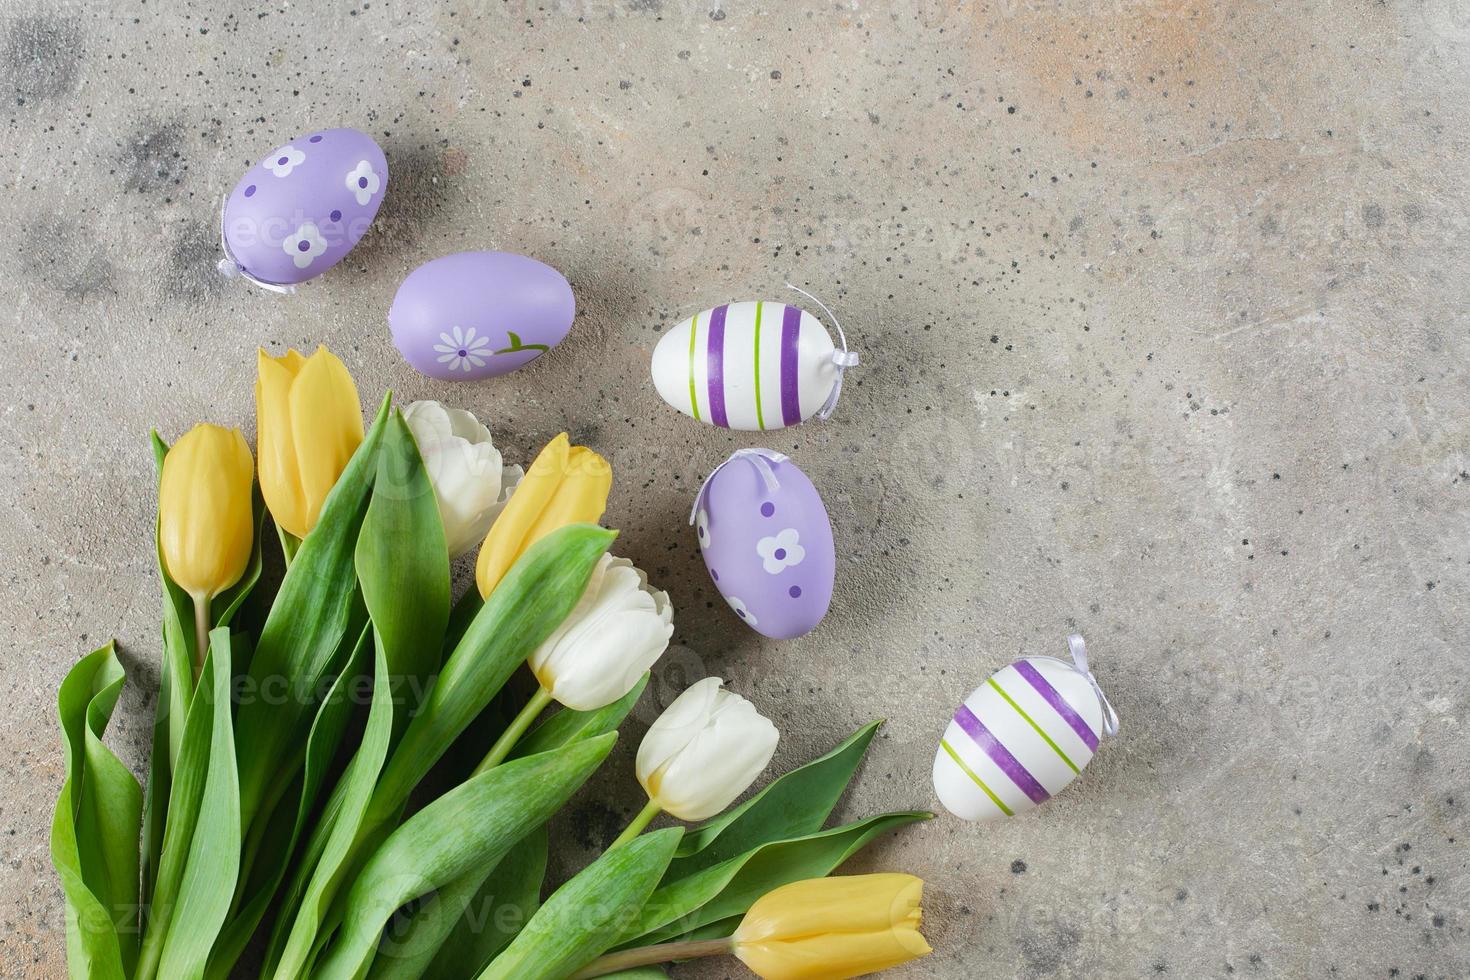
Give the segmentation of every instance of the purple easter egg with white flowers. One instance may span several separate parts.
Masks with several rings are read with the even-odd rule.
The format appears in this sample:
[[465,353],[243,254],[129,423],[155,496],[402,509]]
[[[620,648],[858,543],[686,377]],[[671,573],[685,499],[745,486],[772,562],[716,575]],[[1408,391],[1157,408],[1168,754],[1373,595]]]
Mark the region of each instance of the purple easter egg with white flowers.
[[776,639],[789,639],[808,633],[821,622],[830,605],[835,579],[835,550],[831,523],[819,494],[809,478],[787,457],[765,450],[742,450],[715,471],[706,482],[695,508],[695,522],[702,554],[714,584],[739,618],[760,634]]
[[384,199],[388,178],[387,160],[371,136],[349,127],[311,132],[276,149],[245,174],[225,201],[222,217],[222,238],[227,257],[221,268],[233,267],[250,279],[268,287],[292,287],[317,276],[341,261],[365,234]]
[[575,299],[568,281],[556,269],[535,259],[512,253],[484,251],[457,253],[435,259],[414,270],[401,284],[389,312],[389,326],[396,346],[410,365],[425,375],[444,380],[474,380],[501,375],[520,368],[560,343],[570,330],[575,314]]

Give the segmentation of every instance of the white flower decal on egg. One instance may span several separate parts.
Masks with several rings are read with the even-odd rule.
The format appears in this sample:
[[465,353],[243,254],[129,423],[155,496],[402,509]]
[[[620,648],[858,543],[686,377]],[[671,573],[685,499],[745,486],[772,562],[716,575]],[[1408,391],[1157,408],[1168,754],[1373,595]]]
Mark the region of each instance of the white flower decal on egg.
[[323,254],[327,248],[327,242],[314,222],[306,222],[298,228],[294,235],[287,237],[282,244],[283,250],[292,257],[294,263],[297,268],[306,268],[317,257]]
[[346,187],[353,192],[359,205],[367,205],[380,186],[380,178],[373,170],[368,161],[364,160],[359,162],[356,168],[347,174],[345,180]]
[[744,602],[740,598],[732,596],[726,596],[726,601],[739,617],[751,626],[755,626],[758,622],[756,618],[750,611]]
[[277,151],[264,161],[262,165],[280,179],[286,177],[307,158],[303,152],[288,144]]
[[437,362],[449,365],[449,370],[461,369],[467,373],[474,367],[483,367],[486,362],[484,355],[488,354],[489,338],[478,335],[475,328],[471,327],[467,331],[459,326],[454,326],[451,333],[441,332],[439,336],[442,343],[434,345],[434,351],[440,354]]
[[799,532],[793,528],[786,528],[776,535],[762,538],[757,543],[756,548],[757,554],[763,559],[762,568],[769,574],[778,574],[788,567],[799,565],[805,559],[805,550],[799,542]]
[[711,543],[711,538],[709,528],[709,516],[707,511],[701,508],[698,512],[696,522],[698,539],[702,548],[707,548]]

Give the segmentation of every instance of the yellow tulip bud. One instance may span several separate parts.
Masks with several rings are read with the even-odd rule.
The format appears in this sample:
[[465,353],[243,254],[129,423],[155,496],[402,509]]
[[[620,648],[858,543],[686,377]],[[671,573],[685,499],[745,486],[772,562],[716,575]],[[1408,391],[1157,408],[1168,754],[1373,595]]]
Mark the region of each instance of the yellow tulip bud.
[[782,886],[759,899],[750,909],[733,936],[733,953],[763,980],[840,980],[880,971],[928,954],[932,951],[920,933],[922,880],[911,875],[893,873],[812,879]]
[[276,524],[297,538],[304,538],[317,522],[323,503],[364,437],[361,404],[353,381],[342,361],[321,346],[309,358],[292,349],[279,359],[259,350],[256,391],[258,448],[262,494]]
[[209,424],[198,424],[176,442],[166,454],[160,477],[158,535],[165,566],[173,581],[198,600],[219,594],[239,581],[246,568],[252,551],[254,534],[252,497],[253,461],[242,433]]
[[604,512],[612,481],[611,467],[600,455],[585,447],[570,445],[567,433],[562,433],[546,445],[518,485],[488,533],[477,558],[476,577],[481,596],[487,597],[522,553],[539,539],[552,531],[572,523],[596,523]]

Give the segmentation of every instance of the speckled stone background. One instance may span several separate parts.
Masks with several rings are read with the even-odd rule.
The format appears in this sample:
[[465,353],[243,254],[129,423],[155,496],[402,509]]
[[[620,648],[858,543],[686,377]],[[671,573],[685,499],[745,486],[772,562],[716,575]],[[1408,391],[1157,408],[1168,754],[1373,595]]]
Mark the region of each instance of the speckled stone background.
[[[933,957],[900,975],[937,978],[1464,977],[1470,972],[1469,750],[1470,334],[1467,330],[1470,14],[1460,0],[1116,0],[836,2],[597,0],[275,4],[8,1],[0,15],[0,297],[7,334],[0,375],[0,555],[0,973],[17,977],[63,976],[62,900],[47,857],[47,826],[61,778],[53,691],[75,657],[116,636],[133,674],[111,741],[141,770],[158,655],[148,428],[172,437],[200,418],[253,428],[254,348],[327,344],[344,356],[369,400],[386,388],[472,407],[520,462],[562,428],[611,457],[618,477],[608,522],[677,604],[676,645],[620,752],[557,827],[559,876],[609,838],[638,802],[630,750],[659,703],[702,672],[724,675],[784,728],[774,769],[790,769],[876,715],[890,719],[842,813],[934,805],[929,776],[936,737],[963,694],[1019,653],[1061,653],[1066,632],[1082,630],[1124,725],[1077,784],[1038,812],[989,827],[942,818],[877,843],[849,869],[905,869],[924,876]],[[684,518],[701,476],[746,438],[699,425],[661,404],[646,374],[661,329],[724,300],[781,297],[788,278],[829,299],[864,357],[835,418],[758,440],[795,456],[824,492],[839,538],[838,590],[827,624],[803,640],[768,643],[741,627],[710,586]],[[392,171],[386,205],[369,239],[317,285],[285,299],[215,275],[218,204],[247,166],[292,135],[333,125],[359,126],[381,141]],[[479,385],[434,384],[408,370],[389,343],[384,314],[403,275],[428,258],[471,247],[525,251],[565,271],[580,303],[572,339],[525,371]],[[724,962],[675,971],[680,978],[739,975]]]

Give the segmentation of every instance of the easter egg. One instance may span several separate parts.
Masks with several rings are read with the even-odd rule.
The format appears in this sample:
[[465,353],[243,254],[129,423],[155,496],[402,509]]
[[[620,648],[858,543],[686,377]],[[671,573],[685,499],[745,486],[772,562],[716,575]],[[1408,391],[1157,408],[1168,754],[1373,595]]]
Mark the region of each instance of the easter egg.
[[413,271],[400,286],[389,312],[389,323],[395,345],[413,368],[429,376],[446,380],[473,380],[505,374],[527,364],[562,341],[572,326],[576,303],[569,283],[557,270],[535,259],[512,253],[483,251],[458,253],[431,260]]
[[820,320],[800,308],[776,302],[738,302],[703,311],[676,325],[656,345],[650,366],[655,387],[666,402],[683,413],[717,426],[739,430],[777,429],[803,422],[834,404],[844,368],[856,362],[856,355],[837,348]]
[[771,638],[786,639],[804,635],[820,623],[830,605],[835,577],[835,554],[832,527],[819,493],[804,473],[784,455],[763,449],[738,450],[709,477],[696,500],[693,516],[702,555],[716,587],[739,618],[756,631]]
[[241,275],[259,285],[285,291],[324,272],[342,260],[368,230],[386,193],[388,174],[386,156],[370,136],[352,128],[313,131],[278,148],[245,173],[225,202],[222,214],[222,243],[227,258],[219,264],[226,275]]
[[940,800],[951,813],[966,820],[989,820],[1030,810],[1067,787],[1095,755],[1101,734],[1116,731],[1116,717],[1085,668],[1053,657],[1027,657],[996,672],[959,707],[941,739],[933,769],[933,783]]

